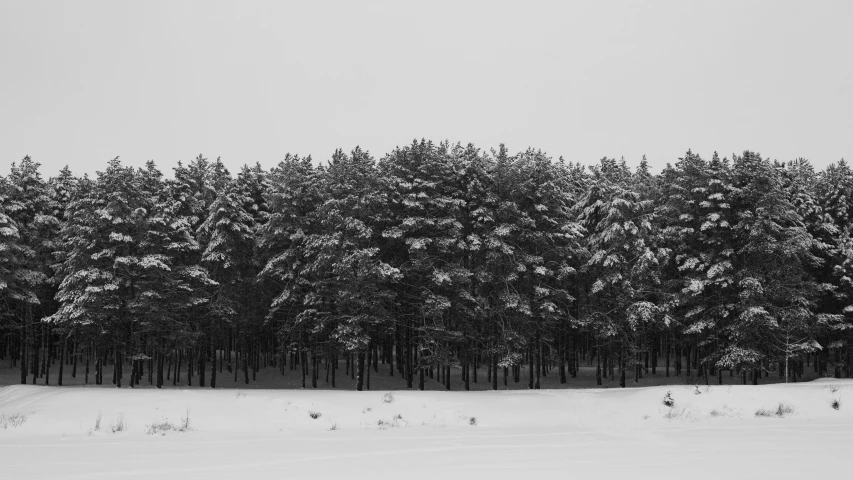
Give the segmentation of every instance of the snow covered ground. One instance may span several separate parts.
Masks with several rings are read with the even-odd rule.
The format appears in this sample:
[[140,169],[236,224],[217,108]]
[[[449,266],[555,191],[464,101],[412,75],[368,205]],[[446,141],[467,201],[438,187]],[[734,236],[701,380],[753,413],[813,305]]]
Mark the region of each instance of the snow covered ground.
[[[178,478],[182,479],[351,478],[519,478],[539,474],[555,474],[563,478],[715,478],[736,479],[846,477],[853,474],[853,380],[825,380],[785,385],[664,386],[624,389],[452,392],[223,389],[205,390],[14,386],[0,387],[0,479]],[[667,408],[662,401],[669,390],[675,405]],[[172,429],[153,433],[151,425]]]

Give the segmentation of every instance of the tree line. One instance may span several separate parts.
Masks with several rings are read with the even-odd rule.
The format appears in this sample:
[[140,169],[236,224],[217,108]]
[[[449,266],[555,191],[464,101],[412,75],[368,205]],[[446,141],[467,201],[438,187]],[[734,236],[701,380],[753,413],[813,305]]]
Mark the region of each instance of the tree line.
[[597,384],[616,375],[621,386],[658,367],[690,381],[721,382],[724,371],[755,383],[772,372],[789,381],[802,376],[805,361],[814,362],[816,372],[837,377],[853,375],[853,243],[848,216],[853,209],[853,172],[843,159],[817,172],[807,160],[771,161],[754,152],[704,159],[690,151],[655,175],[644,158],[633,171],[624,160],[605,158],[589,167],[531,149],[513,155],[502,145],[487,152],[473,146],[421,141],[394,150],[377,161],[358,146],[349,153],[339,150],[322,164],[290,153],[270,171],[255,163],[232,175],[221,161],[197,157],[166,178],[151,160],[142,168],[127,167],[114,158],[94,178],[74,176],[68,167],[45,181],[36,162],[26,156],[0,181],[0,353],[19,369],[21,383],[50,382],[48,363],[59,360],[59,385],[66,367],[101,385],[106,367],[114,385],[177,382],[183,366],[187,380],[214,387],[224,368],[245,383],[264,365],[301,370],[303,387],[316,385],[322,374],[333,387],[340,361],[361,390],[379,364],[406,379],[408,388],[424,388],[425,377],[438,379],[449,390],[453,376],[465,390],[484,367],[492,389],[511,380],[538,389],[541,376],[554,369],[562,384],[577,375],[581,362],[594,362]]

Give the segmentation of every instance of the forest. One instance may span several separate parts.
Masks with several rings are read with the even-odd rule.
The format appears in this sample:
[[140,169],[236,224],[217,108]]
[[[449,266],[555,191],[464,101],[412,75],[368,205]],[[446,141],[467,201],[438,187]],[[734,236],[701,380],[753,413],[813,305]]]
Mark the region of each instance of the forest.
[[[290,153],[272,169],[246,165],[233,175],[220,160],[197,157],[165,176],[152,161],[137,169],[111,159],[95,177],[75,176],[68,167],[45,179],[37,162],[27,156],[0,179],[0,359],[20,371],[20,383],[62,384],[64,375],[85,375],[86,383],[136,386],[142,381],[159,387],[179,379],[214,388],[224,369],[246,383],[264,366],[301,371],[303,388],[335,383],[336,370],[345,368],[362,391],[366,370],[382,368],[405,379],[408,387],[424,389],[425,378],[436,378],[448,389],[467,389],[483,368],[493,389],[510,381],[539,389],[541,375],[555,373],[561,383],[571,382],[582,363],[594,365],[597,383],[615,376],[623,388],[651,370],[705,384],[722,383],[724,373],[754,384],[769,376],[796,382],[808,362],[820,376],[853,377],[853,244],[848,217],[853,207],[853,172],[843,159],[818,172],[807,160],[772,161],[755,152],[705,158],[690,151],[653,174],[645,158],[635,167],[606,156],[592,166],[552,158],[535,148],[513,154],[503,145],[487,151],[468,145],[419,140],[376,159],[363,149],[339,150],[322,163]],[[58,378],[50,379],[49,363],[59,363]]]

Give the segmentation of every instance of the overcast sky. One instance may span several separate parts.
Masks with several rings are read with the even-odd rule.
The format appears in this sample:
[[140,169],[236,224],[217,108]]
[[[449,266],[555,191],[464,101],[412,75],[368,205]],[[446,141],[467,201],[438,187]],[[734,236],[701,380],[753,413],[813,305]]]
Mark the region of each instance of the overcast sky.
[[116,156],[135,166],[153,158],[166,174],[180,160],[188,161],[200,153],[210,158],[221,156],[230,169],[257,161],[270,168],[289,151],[324,161],[339,147],[349,150],[359,144],[377,157],[416,138],[471,143],[486,149],[505,142],[512,152],[535,146],[553,156],[590,164],[603,156],[624,157],[634,166],[645,153],[656,171],[691,148],[708,159],[715,149],[725,156],[748,149],[779,160],[806,157],[819,167],[853,155],[853,1],[599,1],[579,2],[483,1],[420,2],[310,1],[66,1],[0,1],[0,173],[27,154],[41,163],[46,177],[68,163],[75,173],[94,173]]

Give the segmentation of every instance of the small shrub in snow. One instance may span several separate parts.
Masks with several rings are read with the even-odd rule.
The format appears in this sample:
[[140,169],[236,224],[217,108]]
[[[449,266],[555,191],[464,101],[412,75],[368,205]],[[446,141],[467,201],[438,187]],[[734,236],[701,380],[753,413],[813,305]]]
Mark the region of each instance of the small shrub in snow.
[[840,410],[840,400],[838,399],[833,399],[832,403],[831,404],[832,408],[836,410]]
[[390,427],[397,427],[404,426],[408,425],[408,422],[404,420],[401,414],[395,414],[390,422],[381,418],[377,420],[377,426],[381,429],[386,429]]
[[333,423],[329,429],[331,431],[335,431],[339,430],[339,428],[336,423]]
[[671,395],[671,391],[667,391],[667,392],[663,400],[664,405],[668,407],[673,407],[675,402]]
[[237,399],[244,398],[248,395],[247,394],[242,392],[238,392],[236,395]]
[[158,421],[154,420],[152,423],[145,426],[145,435],[165,435],[166,432],[176,430],[178,429],[173,425],[167,421]]
[[721,408],[715,408],[710,412],[710,416],[715,417],[733,417],[737,415],[731,408],[724,404]]
[[695,386],[694,394],[697,395],[701,394],[702,392],[700,390],[698,385]]
[[774,416],[774,412],[762,408],[758,408],[760,409],[756,410],[755,415],[757,417],[770,417]]
[[839,389],[839,387],[838,385],[834,383],[830,383],[828,386],[828,388],[832,394],[837,393]]
[[784,417],[786,415],[794,413],[794,407],[788,404],[780,402],[777,407],[775,414],[780,417]]
[[394,398],[391,392],[384,394],[382,399],[383,403],[392,403],[394,399]]
[[474,426],[478,425],[477,424],[477,420],[476,417],[471,416],[469,420],[469,425]]
[[317,419],[321,417],[322,414],[320,412],[316,412],[312,411],[310,413],[309,411],[309,416],[313,419]]
[[120,414],[115,421],[110,423],[110,428],[112,433],[121,432],[126,429],[126,425],[124,421],[124,415]]
[[191,430],[190,423],[190,411],[191,410],[187,409],[185,414],[181,419],[181,425],[179,431],[183,432]]
[[27,417],[22,414],[17,413],[15,414],[6,414],[0,415],[0,426],[4,429],[11,427],[15,428],[21,426],[26,421]]
[[156,435],[158,434],[162,436],[166,434],[166,432],[172,431],[177,432],[186,432],[192,430],[190,423],[189,410],[187,410],[186,415],[181,417],[181,425],[176,425],[171,423],[166,420],[154,421],[152,423],[145,426],[145,435]]
[[102,415],[101,411],[99,411],[96,418],[94,428],[95,431],[99,431],[100,430]]
[[672,408],[664,414],[664,418],[671,421],[675,419],[686,420],[690,418],[690,413],[684,408],[679,409],[677,408]]

